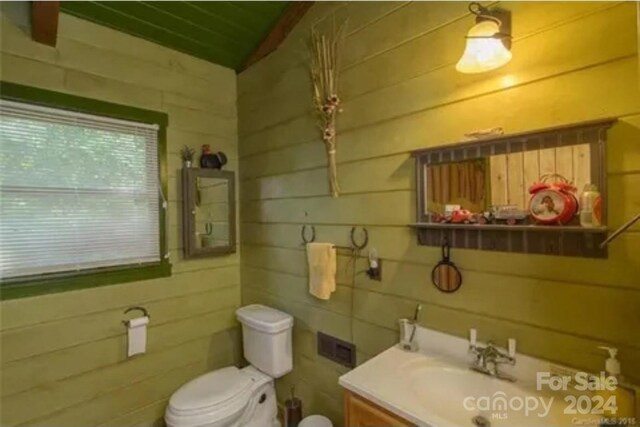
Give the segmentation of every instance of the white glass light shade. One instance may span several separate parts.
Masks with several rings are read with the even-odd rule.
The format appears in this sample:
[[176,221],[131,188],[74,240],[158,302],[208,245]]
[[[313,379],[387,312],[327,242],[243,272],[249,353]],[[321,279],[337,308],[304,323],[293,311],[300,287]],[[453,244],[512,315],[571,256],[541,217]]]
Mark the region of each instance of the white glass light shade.
[[506,48],[500,38],[491,37],[500,32],[498,24],[490,19],[477,24],[469,30],[465,51],[455,67],[458,71],[464,73],[479,73],[495,69],[504,65],[510,61],[512,57],[512,53]]

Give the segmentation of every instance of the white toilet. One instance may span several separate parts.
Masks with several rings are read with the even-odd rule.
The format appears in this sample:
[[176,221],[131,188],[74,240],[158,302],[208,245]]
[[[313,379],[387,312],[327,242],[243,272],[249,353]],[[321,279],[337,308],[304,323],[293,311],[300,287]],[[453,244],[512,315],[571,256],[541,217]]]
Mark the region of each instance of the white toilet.
[[242,324],[244,355],[251,365],[242,369],[232,366],[219,369],[201,376],[184,385],[172,395],[165,413],[165,420],[168,427],[278,427],[276,398],[274,379],[283,376],[292,370],[292,334],[293,318],[289,314],[264,306],[255,304],[239,308],[235,314]]

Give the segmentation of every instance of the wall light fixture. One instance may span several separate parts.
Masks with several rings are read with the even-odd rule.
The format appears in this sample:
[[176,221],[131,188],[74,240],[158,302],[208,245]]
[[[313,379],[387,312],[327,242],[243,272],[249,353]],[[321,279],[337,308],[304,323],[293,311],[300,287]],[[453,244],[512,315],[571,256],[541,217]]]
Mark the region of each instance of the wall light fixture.
[[489,9],[476,2],[471,2],[468,10],[476,16],[476,24],[469,31],[466,37],[466,47],[462,56],[456,65],[456,69],[462,73],[479,73],[492,70],[500,67],[511,61],[512,55],[510,50],[511,44],[511,13],[503,9],[495,8]]

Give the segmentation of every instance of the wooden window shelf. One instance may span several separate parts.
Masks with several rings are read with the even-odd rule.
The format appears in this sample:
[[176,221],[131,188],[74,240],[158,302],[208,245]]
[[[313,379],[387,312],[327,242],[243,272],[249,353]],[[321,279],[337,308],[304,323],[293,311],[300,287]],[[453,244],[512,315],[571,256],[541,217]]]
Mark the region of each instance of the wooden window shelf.
[[578,226],[554,226],[532,225],[513,225],[491,224],[463,224],[441,223],[415,223],[408,226],[416,228],[439,229],[455,229],[478,230],[494,230],[513,231],[550,232],[599,234],[608,232],[608,227],[603,226],[590,228]]
[[416,223],[409,225],[416,229],[419,245],[440,246],[446,240],[451,247],[495,251],[595,258],[607,258],[607,249],[600,249],[600,244],[607,238],[608,227],[587,228],[578,226],[557,226],[478,224]]
[[[508,135],[503,135],[412,151],[416,161],[417,216],[414,224],[409,225],[416,229],[419,245],[441,246],[446,240],[451,247],[519,253],[528,253],[595,258],[606,258],[608,254],[606,248],[601,250],[600,245],[606,239],[609,229],[605,226],[589,228],[572,225],[555,226],[528,224],[460,224],[429,222],[433,213],[441,212],[442,204],[453,202],[437,200],[433,206],[427,201],[429,185],[434,186],[434,178],[428,182],[429,168],[444,164],[468,161],[472,159],[488,159],[497,156],[513,156],[517,159],[518,154],[577,147],[588,154],[583,158],[588,159],[588,175],[580,177],[597,186],[604,201],[602,209],[602,223],[607,224],[607,194],[606,139],[608,129],[615,124],[616,118],[606,118],[597,120]],[[519,174],[523,184],[515,190],[525,189],[535,181],[526,181],[524,172]],[[527,196],[519,192],[517,205],[522,209]],[[512,204],[507,196],[507,205]]]

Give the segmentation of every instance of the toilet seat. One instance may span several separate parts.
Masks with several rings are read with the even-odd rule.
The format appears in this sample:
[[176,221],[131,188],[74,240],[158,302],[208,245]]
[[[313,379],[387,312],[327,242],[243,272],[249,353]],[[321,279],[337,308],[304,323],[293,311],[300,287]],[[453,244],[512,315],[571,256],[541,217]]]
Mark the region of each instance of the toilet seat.
[[173,426],[192,427],[226,425],[241,417],[244,411],[253,395],[254,390],[268,382],[272,379],[249,366],[241,370],[234,366],[230,366],[213,371],[196,378],[184,385],[173,394],[169,401],[165,415],[166,422]]
[[174,412],[181,415],[193,415],[205,412],[209,413],[219,406],[237,406],[232,403],[242,404],[242,402],[237,397],[242,396],[247,397],[246,391],[250,389],[252,385],[252,378],[234,366],[230,366],[216,370],[198,377],[182,386],[170,399],[169,404]]
[[166,415],[174,425],[195,426],[200,425],[207,420],[216,420],[221,421],[240,416],[243,409],[247,404],[251,396],[251,391],[255,382],[252,376],[234,366],[219,369],[201,376],[182,386],[170,399]]

